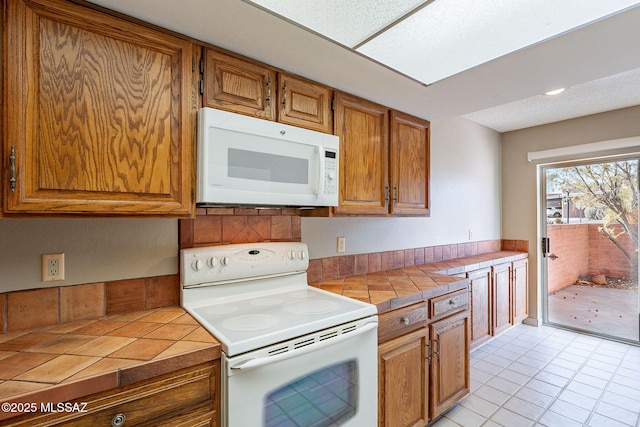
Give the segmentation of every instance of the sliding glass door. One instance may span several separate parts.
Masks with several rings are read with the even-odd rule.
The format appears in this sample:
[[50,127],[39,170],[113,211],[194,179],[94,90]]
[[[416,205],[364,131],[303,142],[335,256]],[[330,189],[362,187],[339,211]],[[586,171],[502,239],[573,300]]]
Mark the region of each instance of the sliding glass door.
[[640,158],[605,159],[553,165],[542,167],[543,181],[541,197],[543,270],[543,317],[547,323],[598,335],[633,342],[640,342],[640,297],[638,291],[638,169]]

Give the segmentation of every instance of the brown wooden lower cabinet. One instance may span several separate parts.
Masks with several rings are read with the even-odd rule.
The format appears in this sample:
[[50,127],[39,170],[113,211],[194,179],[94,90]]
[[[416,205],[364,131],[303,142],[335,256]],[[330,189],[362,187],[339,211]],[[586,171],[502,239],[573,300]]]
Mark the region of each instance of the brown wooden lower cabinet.
[[528,258],[500,264],[491,267],[473,271],[466,273],[469,280],[470,320],[471,324],[470,329],[471,348],[475,348],[514,325],[521,322],[528,316]]
[[378,385],[379,395],[379,426],[392,427],[402,427],[407,426],[424,427],[428,422],[429,399],[429,365],[425,361],[430,354],[429,328],[423,328],[387,342],[379,346],[379,381]]
[[205,427],[219,427],[219,396],[220,361],[216,360],[115,389],[71,401],[85,404],[86,412],[55,412],[26,415],[4,421],[0,424],[4,426],[63,426],[68,427],[120,426],[138,426]]
[[[378,353],[379,427],[423,427],[431,420],[440,415],[470,392],[469,367],[469,315],[466,289],[435,296],[426,301],[383,313],[379,317],[380,324]],[[425,315],[425,303],[429,310],[428,316]]]
[[462,398],[470,393],[469,356],[469,315],[468,310],[458,314],[430,324],[432,354],[431,361],[431,372],[430,415],[432,419],[440,415],[455,404]]

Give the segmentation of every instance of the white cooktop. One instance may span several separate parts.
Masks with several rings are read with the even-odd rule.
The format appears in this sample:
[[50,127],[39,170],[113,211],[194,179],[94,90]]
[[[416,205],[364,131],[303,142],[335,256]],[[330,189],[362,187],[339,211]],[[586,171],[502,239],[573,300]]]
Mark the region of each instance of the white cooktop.
[[188,249],[181,251],[182,275],[182,305],[190,313],[221,342],[223,350],[227,356],[232,356],[377,314],[376,306],[370,304],[308,286],[306,274],[308,263],[306,245],[299,243],[263,243]]

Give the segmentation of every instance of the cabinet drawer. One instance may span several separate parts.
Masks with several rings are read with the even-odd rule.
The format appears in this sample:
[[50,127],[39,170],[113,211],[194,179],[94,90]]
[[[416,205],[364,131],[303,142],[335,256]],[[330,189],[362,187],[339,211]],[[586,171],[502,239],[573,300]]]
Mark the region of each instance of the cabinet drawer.
[[378,336],[378,342],[381,343],[413,331],[427,325],[427,310],[425,302],[420,302],[407,307],[401,308],[388,312],[384,313],[379,316]]
[[84,398],[72,402],[86,402],[86,412],[53,412],[20,417],[6,425],[15,426],[63,426],[68,427],[111,426],[117,416],[124,421],[124,426],[134,425],[139,426],[217,426],[218,402],[219,360],[161,376],[156,378]]
[[445,317],[468,308],[469,297],[467,289],[456,291],[437,297],[429,299],[429,311],[430,319],[434,320]]

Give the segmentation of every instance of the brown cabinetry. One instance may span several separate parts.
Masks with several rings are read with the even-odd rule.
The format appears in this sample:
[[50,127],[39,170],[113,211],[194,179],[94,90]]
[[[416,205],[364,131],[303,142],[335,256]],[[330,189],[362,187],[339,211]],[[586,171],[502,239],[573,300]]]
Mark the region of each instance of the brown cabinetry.
[[193,214],[195,105],[193,96],[195,76],[191,65],[197,50],[192,43],[174,36],[66,1],[52,0],[7,0],[5,4],[4,89],[4,166],[4,211],[10,213],[61,213],[189,216]]
[[331,106],[334,91],[326,87],[307,80],[283,73],[278,73],[278,122],[284,123],[326,133],[333,133],[333,112]]
[[470,327],[472,348],[484,343],[492,337],[500,334],[513,325],[519,323],[528,316],[528,259],[523,259],[517,261],[499,264],[492,267],[473,271],[466,274],[469,279],[469,295],[471,308]]
[[275,121],[276,115],[276,71],[259,64],[245,60],[210,49],[204,49],[203,105],[206,106]]
[[379,382],[378,386],[379,400],[378,426],[391,427],[424,427],[428,421],[429,399],[429,365],[427,360],[430,356],[430,349],[429,330],[424,327],[387,342],[379,346]]
[[527,318],[528,314],[528,259],[518,260],[512,263],[512,288],[513,302],[512,307],[513,319],[513,323],[516,324]]
[[401,113],[389,110],[385,107],[353,96],[340,93],[335,95],[335,134],[340,137],[341,150],[340,165],[340,191],[339,206],[333,211],[338,214],[363,215],[427,215],[429,206],[429,122]]
[[422,426],[451,407],[469,392],[469,327],[468,294],[466,289],[435,296],[426,301],[383,313],[379,317],[379,426],[389,427]]
[[492,324],[493,330],[493,335],[498,335],[513,325],[511,305],[512,301],[511,272],[512,270],[511,263],[506,263],[492,267],[492,291],[493,295],[492,299],[493,307],[492,314],[493,320]]
[[430,126],[429,122],[399,112],[391,111],[390,142],[390,184],[391,198],[390,213],[395,214],[402,214],[425,215],[429,214],[429,156]]
[[489,340],[493,334],[492,317],[493,304],[492,301],[492,276],[490,268],[486,268],[467,273],[469,279],[470,316],[470,339],[472,348],[481,344]]
[[209,362],[137,383],[69,402],[68,405],[79,404],[78,408],[84,408],[86,412],[76,411],[47,412],[21,416],[14,419],[5,421],[7,426],[75,426],[79,427],[120,425],[150,426],[219,427],[219,386],[220,364],[218,360],[213,362]]
[[335,209],[335,213],[346,214],[379,214],[383,215],[388,213],[388,157],[389,153],[388,136],[388,120],[389,114],[387,108],[362,99],[341,93],[337,93],[335,97],[335,134],[340,137],[340,174],[339,205]]
[[451,407],[470,392],[469,357],[469,313],[465,311],[456,315],[431,323],[430,327],[432,344],[431,370],[430,417],[435,418]]

